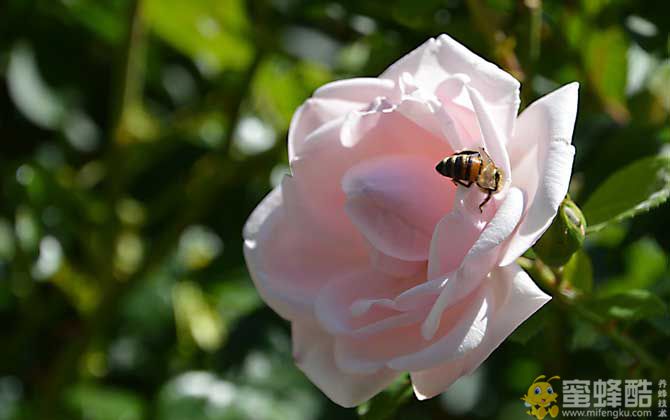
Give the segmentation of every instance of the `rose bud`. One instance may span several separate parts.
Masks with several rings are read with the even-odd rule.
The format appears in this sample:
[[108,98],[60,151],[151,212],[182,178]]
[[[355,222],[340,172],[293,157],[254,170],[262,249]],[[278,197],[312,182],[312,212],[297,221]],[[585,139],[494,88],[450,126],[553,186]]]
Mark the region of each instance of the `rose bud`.
[[558,214],[549,228],[533,248],[536,254],[542,261],[551,266],[558,267],[562,266],[568,262],[573,254],[581,248],[586,235],[586,220],[578,206],[568,198],[566,197],[561,204],[559,208]]

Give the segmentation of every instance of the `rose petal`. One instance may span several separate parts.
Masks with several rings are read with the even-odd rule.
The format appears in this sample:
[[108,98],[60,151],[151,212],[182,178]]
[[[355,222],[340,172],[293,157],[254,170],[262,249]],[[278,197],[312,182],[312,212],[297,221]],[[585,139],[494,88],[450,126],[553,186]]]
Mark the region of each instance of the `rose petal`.
[[439,221],[435,229],[431,240],[428,267],[428,278],[432,279],[445,276],[458,268],[483,229],[484,225],[475,221],[467,214],[461,206],[454,206],[453,210]]
[[[348,372],[360,372],[371,373],[386,366],[399,370],[406,370],[429,363],[435,363],[436,358],[445,358],[454,357],[465,349],[474,347],[481,338],[486,322],[481,314],[482,308],[487,305],[480,290],[477,290],[444,312],[440,329],[433,340],[425,340],[420,333],[420,322],[380,330],[364,337],[354,335],[336,336],[335,353],[336,362],[341,369]],[[415,311],[423,320],[427,306]]]
[[419,316],[409,312],[404,312],[394,309],[392,305],[378,304],[385,301],[389,302],[403,291],[418,283],[421,279],[402,278],[392,277],[369,269],[357,272],[347,276],[329,281],[319,292],[314,306],[316,317],[323,328],[328,332],[334,335],[340,335],[344,334],[361,337],[375,333],[386,329],[414,323],[419,320]]
[[333,338],[314,325],[293,322],[292,327],[292,336],[294,357],[298,366],[314,384],[334,402],[344,407],[353,407],[367,400],[391,384],[399,373],[389,369],[383,369],[373,374],[358,374],[344,373],[336,366],[333,351]]
[[[473,290],[475,298],[470,301],[466,309],[444,335],[437,335],[441,337],[428,346],[414,353],[398,357],[389,362],[388,366],[396,370],[413,371],[425,369],[441,362],[460,358],[479,346],[485,337],[493,308],[492,304],[493,297],[489,289]],[[443,316],[441,321],[450,318]]]
[[[310,197],[308,205],[312,207],[314,212],[319,214],[324,223],[336,226],[350,222],[343,210],[346,197],[342,189],[341,180],[347,170],[359,163],[387,156],[425,156],[431,161],[430,169],[434,172],[434,163],[449,153],[449,146],[441,139],[436,137],[398,112],[373,111],[373,112],[352,112],[346,117],[325,124],[309,135],[299,158],[292,162],[291,167],[297,187],[302,196]],[[435,172],[433,176],[440,178]]]
[[509,157],[505,146],[507,138],[501,128],[497,125],[494,116],[494,109],[490,107],[479,92],[468,86],[467,89],[474,107],[481,132],[482,144],[485,150],[490,156],[496,166],[502,170],[504,177],[504,182],[507,184],[511,176]]
[[342,181],[342,187],[347,196],[346,211],[353,223],[374,247],[384,254],[398,259],[410,261],[427,261],[432,232],[442,215],[448,212],[453,202],[454,185],[446,181],[434,169],[435,161],[424,157],[390,156],[370,160],[353,167],[347,172]]
[[316,90],[313,97],[309,99],[297,110],[292,119],[288,136],[289,162],[293,160],[302,153],[304,144],[309,134],[327,122],[342,117],[350,111],[363,109],[378,96],[393,96],[395,83],[393,81],[375,78],[355,78],[329,83]]
[[317,293],[329,279],[339,277],[368,264],[365,248],[365,243],[355,230],[344,226],[330,230],[331,226],[323,225],[304,204],[305,200],[296,192],[292,177],[285,177],[282,183],[263,200],[249,218],[244,229],[244,253],[251,277],[264,300],[279,314],[288,319],[311,318],[312,305]]
[[479,346],[462,358],[446,362],[424,370],[410,372],[415,393],[418,399],[431,398],[445,391],[454,382],[463,375],[472,373],[518,326],[552,298],[541,291],[524,271],[518,265],[514,264],[503,268],[499,268],[494,271],[487,283],[490,287],[495,288],[495,310],[490,318],[485,337]]
[[511,188],[501,206],[467,254],[464,259],[460,268],[450,276],[429,314],[422,326],[422,333],[425,339],[431,339],[438,329],[443,310],[455,304],[478,287],[483,279],[491,270],[498,260],[498,256],[501,250],[500,245],[512,234],[522,215],[524,199],[521,191],[515,188]]
[[421,273],[425,273],[427,265],[425,261],[411,261],[403,260],[389,256],[381,252],[372,246],[370,246],[369,253],[370,259],[370,263],[373,269],[392,276],[403,278],[416,276]]
[[420,87],[427,92],[436,92],[438,86],[449,76],[460,74],[467,75],[470,79],[469,86],[478,91],[494,111],[494,125],[500,127],[500,132],[507,136],[511,136],[519,104],[519,82],[503,70],[470,51],[464,46],[445,34],[435,39],[430,39],[388,68],[380,77],[398,81],[405,72],[409,73]]
[[552,92],[529,106],[519,117],[517,134],[509,145],[512,158],[513,185],[517,186],[524,191],[528,199],[526,212],[506,250],[500,264],[506,265],[511,263],[535,243],[550,225],[568,189],[575,150],[570,144],[576,116],[578,95],[578,83],[572,83]]

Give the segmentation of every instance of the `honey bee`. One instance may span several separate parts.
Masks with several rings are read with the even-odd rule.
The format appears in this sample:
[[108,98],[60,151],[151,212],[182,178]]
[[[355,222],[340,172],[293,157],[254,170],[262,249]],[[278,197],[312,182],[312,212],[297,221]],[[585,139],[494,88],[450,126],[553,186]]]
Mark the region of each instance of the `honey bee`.
[[437,172],[446,177],[451,178],[455,185],[459,184],[469,188],[474,182],[481,191],[487,194],[486,198],[479,206],[480,211],[483,211],[483,207],[491,198],[492,194],[502,191],[504,178],[502,169],[497,167],[490,157],[482,147],[479,151],[469,150],[464,150],[456,153],[441,160],[436,167]]

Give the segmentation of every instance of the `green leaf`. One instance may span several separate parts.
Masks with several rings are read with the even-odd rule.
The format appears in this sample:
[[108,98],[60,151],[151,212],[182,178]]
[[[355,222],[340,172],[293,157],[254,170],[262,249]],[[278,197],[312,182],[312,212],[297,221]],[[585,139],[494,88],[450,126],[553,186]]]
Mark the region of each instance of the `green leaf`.
[[243,70],[251,63],[253,47],[248,40],[250,25],[245,14],[242,0],[230,0],[223,2],[213,2],[206,0],[192,0],[187,2],[176,0],[148,0],[144,3],[146,19],[150,28],[162,39],[176,49],[190,56],[202,71],[207,75],[214,75],[225,69]]
[[604,102],[609,112],[615,117],[619,116],[625,118],[627,111],[624,104],[625,100],[625,90],[627,78],[626,74],[628,43],[622,30],[617,27],[612,27],[606,30],[594,31],[590,33],[582,50],[584,62],[589,78],[600,99]]
[[634,321],[662,316],[667,312],[666,304],[657,296],[648,290],[638,289],[633,289],[614,295],[602,298],[594,302],[594,307],[597,312],[605,316],[616,319],[628,321]]
[[361,420],[383,420],[393,418],[394,414],[398,408],[408,400],[413,395],[413,390],[408,377],[404,375],[399,378],[384,391],[376,396],[374,398],[358,407],[358,413]]
[[570,341],[569,347],[572,352],[575,352],[580,350],[593,348],[601,337],[596,329],[591,324],[583,322],[578,322],[576,325]]
[[571,288],[581,293],[590,293],[593,287],[593,269],[590,257],[587,253],[581,250],[579,252],[575,253],[564,267],[563,278]]
[[307,62],[295,63],[281,57],[273,56],[263,60],[252,83],[252,94],[254,105],[263,118],[273,122],[274,126],[281,131],[287,130],[293,114],[303,101],[312,94],[316,88],[330,81],[332,77],[328,70],[316,64]]
[[588,223],[587,232],[595,232],[603,228],[609,223],[622,221],[648,211],[666,201],[670,195],[670,156],[664,155],[660,155],[640,159],[613,174],[591,195],[582,209]]
[[128,391],[91,384],[80,384],[69,389],[66,393],[66,404],[74,411],[78,413],[77,418],[83,417],[93,420],[113,420],[117,419],[138,420],[144,418],[144,401],[137,395]]
[[646,289],[655,284],[664,273],[667,266],[668,260],[661,246],[653,238],[642,238],[626,248],[624,255],[626,266],[626,270],[624,274],[610,279],[599,287],[599,295],[604,296],[611,295],[633,289]]

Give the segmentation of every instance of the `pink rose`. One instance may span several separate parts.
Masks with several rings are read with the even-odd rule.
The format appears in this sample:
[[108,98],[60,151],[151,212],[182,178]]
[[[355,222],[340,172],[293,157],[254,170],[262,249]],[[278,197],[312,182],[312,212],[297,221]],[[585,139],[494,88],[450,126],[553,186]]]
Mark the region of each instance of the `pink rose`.
[[[571,140],[576,115],[578,83],[569,84],[533,103],[518,117],[519,82],[499,68],[476,55],[446,35],[428,41],[390,67],[380,77],[341,80],[323,86],[297,110],[290,127],[288,146],[292,174],[264,199],[249,218],[244,231],[246,261],[258,291],[271,308],[292,323],[294,357],[299,367],[332,400],[345,407],[357,405],[378,393],[403,371],[409,371],[417,398],[430,398],[446,390],[456,379],[475,370],[514,329],[550,299],[515,262],[547,229],[568,189],[574,152]],[[504,188],[480,211],[478,207],[485,195],[478,187],[458,187],[435,171],[437,162],[458,150],[484,148],[504,174]]]

